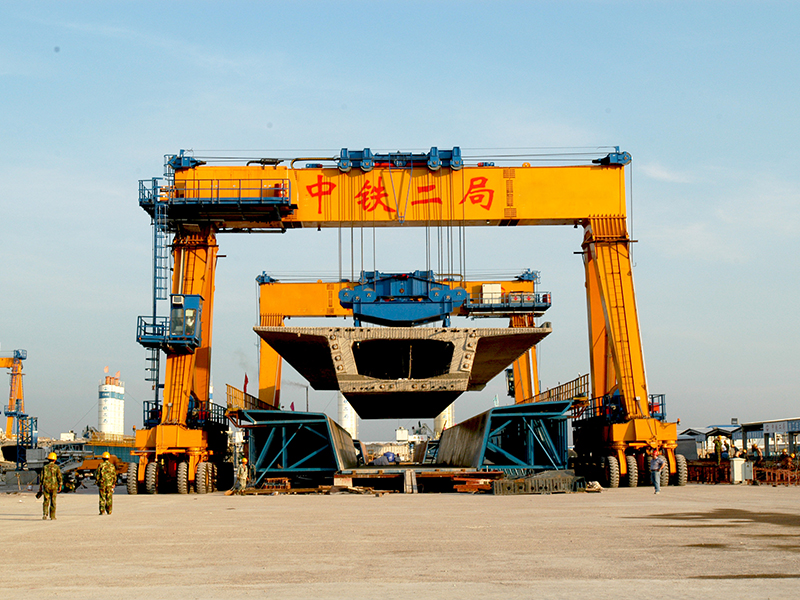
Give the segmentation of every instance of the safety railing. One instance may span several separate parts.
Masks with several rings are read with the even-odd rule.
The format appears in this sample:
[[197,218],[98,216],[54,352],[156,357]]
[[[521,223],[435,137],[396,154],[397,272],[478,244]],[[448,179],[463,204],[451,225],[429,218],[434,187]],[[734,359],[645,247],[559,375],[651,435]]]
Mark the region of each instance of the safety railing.
[[495,293],[491,292],[470,296],[464,304],[464,309],[468,312],[474,314],[485,314],[519,312],[543,312],[552,306],[552,295],[548,292],[518,292],[512,291],[507,293]]
[[146,429],[150,429],[161,423],[161,405],[155,401],[143,401],[143,427]]
[[169,317],[148,317],[140,316],[137,320],[137,342],[147,347],[160,347],[167,338],[169,327]]
[[[580,420],[598,417],[602,417],[609,423],[619,423],[638,415],[626,415],[624,397],[619,395],[599,397],[573,403],[573,420]],[[649,395],[649,418],[665,421],[666,417],[666,399],[664,394]],[[588,395],[588,376],[583,376],[587,378],[587,397]]]
[[165,189],[171,204],[192,203],[228,203],[232,202],[260,204],[265,203],[288,203],[291,196],[291,185],[290,180],[282,178],[256,180],[246,179],[203,179],[179,180],[171,187]]
[[589,375],[586,374],[566,383],[544,391],[537,395],[523,401],[523,403],[536,402],[563,401],[571,400],[578,398],[588,397],[589,393]]
[[242,410],[277,410],[277,408],[263,401],[256,397],[246,393],[228,384],[227,385],[227,411]]
[[223,427],[226,425],[225,408],[219,405],[209,402],[197,402],[190,399],[186,421],[188,427],[193,428],[202,428],[210,426],[219,426]]

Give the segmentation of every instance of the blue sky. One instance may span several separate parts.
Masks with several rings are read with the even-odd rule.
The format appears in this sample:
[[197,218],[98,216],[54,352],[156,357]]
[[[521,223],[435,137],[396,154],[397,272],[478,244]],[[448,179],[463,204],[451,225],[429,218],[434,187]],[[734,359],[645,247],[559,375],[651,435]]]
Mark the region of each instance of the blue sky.
[[[667,394],[668,416],[690,426],[800,416],[800,327],[795,309],[800,286],[800,186],[798,145],[800,94],[800,5],[790,2],[595,2],[225,2],[3,2],[0,6],[0,194],[3,220],[0,289],[0,352],[26,348],[26,407],[46,436],[96,423],[97,386],[106,364],[127,383],[126,427],[141,426],[141,403],[152,395],[144,381],[145,351],[135,343],[136,317],[150,308],[150,223],[137,202],[137,180],[162,175],[163,156],[185,148],[206,155],[223,152],[256,157],[314,150],[335,153],[340,147],[381,149],[566,147],[618,145],[632,154],[632,223],[637,299],[651,392]],[[240,386],[245,371],[256,378],[256,274],[337,271],[337,240],[334,232],[290,232],[283,236],[221,236],[214,330],[213,378],[219,402],[226,382]],[[541,346],[541,380],[546,388],[588,371],[587,336],[579,230],[529,227],[523,231],[471,229],[467,235],[468,269],[504,271],[538,269],[555,302],[548,316],[555,331]],[[382,270],[423,268],[420,232],[389,232],[379,240],[378,267]],[[464,396],[455,407],[459,421],[489,407],[495,394],[504,399],[504,382],[496,379],[485,391]],[[311,408],[336,414],[331,392],[311,393]],[[397,422],[362,425],[365,437],[389,437]],[[304,404],[303,388],[289,386],[284,400]]]

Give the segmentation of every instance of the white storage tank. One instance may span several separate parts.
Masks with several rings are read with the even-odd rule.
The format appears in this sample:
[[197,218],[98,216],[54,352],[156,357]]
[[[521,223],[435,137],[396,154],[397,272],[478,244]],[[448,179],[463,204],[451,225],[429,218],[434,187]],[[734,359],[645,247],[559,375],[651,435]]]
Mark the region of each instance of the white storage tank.
[[358,416],[351,405],[340,391],[338,394],[338,417],[337,421],[340,426],[347,431],[354,440],[358,438]]
[[106,376],[99,386],[98,419],[98,430],[101,434],[124,436],[124,383],[120,381],[118,372],[115,377],[110,376]]

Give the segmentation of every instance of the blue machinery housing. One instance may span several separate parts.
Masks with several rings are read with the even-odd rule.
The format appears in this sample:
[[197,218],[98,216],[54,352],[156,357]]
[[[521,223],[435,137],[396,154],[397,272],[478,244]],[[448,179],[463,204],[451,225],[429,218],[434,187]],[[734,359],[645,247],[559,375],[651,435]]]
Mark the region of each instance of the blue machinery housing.
[[[567,469],[567,417],[572,403],[568,401],[524,404],[494,408],[446,430],[442,436],[435,461],[425,468],[440,467],[529,473]],[[325,414],[266,410],[242,410],[237,413],[237,424],[248,432],[247,452],[256,488],[262,487],[270,479],[284,477],[293,481],[317,484],[330,483],[337,472],[353,469],[360,465],[357,449],[349,434]]]
[[176,295],[171,296],[171,308],[169,317],[139,317],[137,323],[137,341],[146,348],[155,348],[180,354],[191,353],[201,344],[201,332],[200,321],[202,310],[202,297],[198,295]]
[[[437,282],[434,272],[417,270],[410,273],[385,273],[377,271],[362,271],[357,286],[339,291],[339,299],[342,307],[353,310],[354,324],[360,328],[362,321],[389,326],[414,326],[442,320],[444,327],[450,327],[450,314],[463,305],[468,314],[488,316],[499,314],[529,312],[538,313],[543,312],[551,306],[550,293],[514,293],[495,298],[470,298],[466,290],[460,287],[450,287],[448,280]],[[537,280],[537,272],[527,270],[516,278],[520,281]],[[263,283],[271,279],[264,273],[257,281]]]
[[400,326],[412,326],[442,320],[445,326],[450,326],[450,313],[464,303],[468,297],[466,290],[460,287],[452,288],[445,284],[437,283],[433,271],[416,271],[406,274],[389,274],[376,271],[362,271],[359,284],[352,289],[340,290],[339,297],[342,307],[353,310],[354,323],[357,328],[364,321],[383,325]]

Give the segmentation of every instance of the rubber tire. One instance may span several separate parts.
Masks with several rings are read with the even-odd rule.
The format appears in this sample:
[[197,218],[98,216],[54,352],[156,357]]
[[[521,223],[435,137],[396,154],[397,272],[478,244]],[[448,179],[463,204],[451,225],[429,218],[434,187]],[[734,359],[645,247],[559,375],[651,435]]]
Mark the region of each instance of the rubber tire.
[[626,455],[626,462],[628,473],[626,479],[627,487],[637,487],[639,478],[637,461],[635,456],[631,455]]
[[684,455],[676,454],[676,484],[679,486],[686,486],[688,479],[688,468],[685,456]]
[[216,463],[209,463],[210,467],[209,468],[210,475],[209,480],[209,489],[210,493],[216,492],[218,488],[217,485],[217,481],[218,471]]
[[158,463],[154,462],[150,462],[146,465],[145,474],[145,489],[148,494],[157,494],[157,483]]
[[662,488],[669,486],[670,476],[669,465],[666,461],[660,473],[660,485]]
[[605,477],[605,482],[608,488],[619,488],[619,466],[618,459],[614,456],[607,456],[603,458],[603,469]]
[[195,489],[198,494],[204,494],[208,493],[208,480],[207,468],[210,463],[202,462],[197,464],[195,479]]
[[128,495],[134,495],[138,494],[138,470],[139,462],[132,462],[128,463],[127,480],[127,491]]
[[189,466],[187,462],[180,462],[177,466],[177,472],[176,470],[177,480],[177,490],[178,494],[189,494],[189,489],[188,474]]

